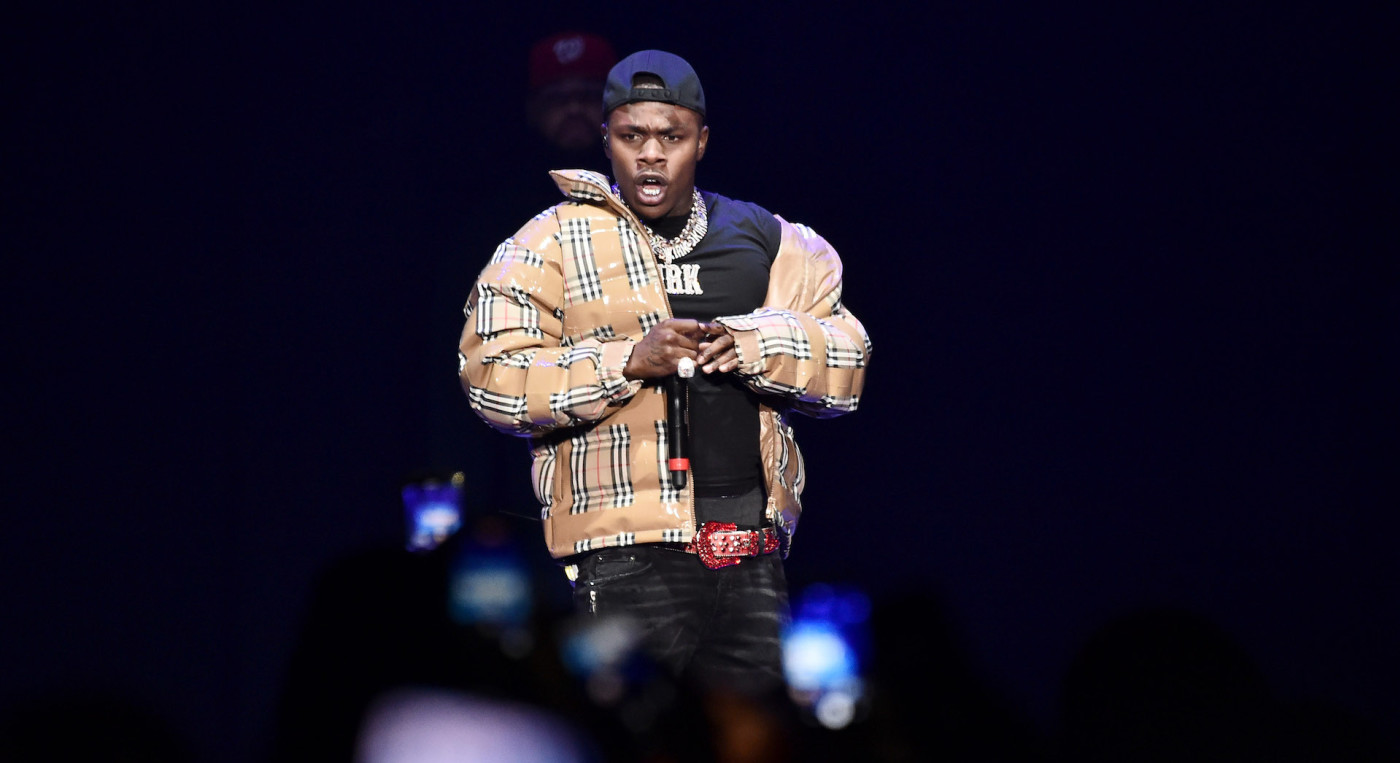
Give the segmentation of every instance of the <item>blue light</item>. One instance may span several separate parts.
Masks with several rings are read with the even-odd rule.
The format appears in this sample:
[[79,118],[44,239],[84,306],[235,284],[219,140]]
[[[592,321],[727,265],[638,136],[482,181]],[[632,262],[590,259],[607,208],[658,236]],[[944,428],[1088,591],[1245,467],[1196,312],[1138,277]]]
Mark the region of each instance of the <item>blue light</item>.
[[401,489],[407,528],[407,549],[414,551],[424,551],[434,548],[460,528],[462,517],[462,484],[455,479],[450,482],[429,482],[406,485]]
[[783,643],[784,674],[794,701],[815,711],[821,708],[829,717],[818,718],[819,722],[833,729],[852,721],[864,695],[862,668],[869,645],[868,626],[871,610],[869,598],[860,590],[852,587],[815,584],[803,591],[794,604],[794,621],[784,632]]
[[832,687],[845,685],[857,679],[857,659],[838,628],[829,623],[817,621],[799,621],[792,625],[785,640],[784,653],[784,670],[789,686],[799,691],[820,692]]

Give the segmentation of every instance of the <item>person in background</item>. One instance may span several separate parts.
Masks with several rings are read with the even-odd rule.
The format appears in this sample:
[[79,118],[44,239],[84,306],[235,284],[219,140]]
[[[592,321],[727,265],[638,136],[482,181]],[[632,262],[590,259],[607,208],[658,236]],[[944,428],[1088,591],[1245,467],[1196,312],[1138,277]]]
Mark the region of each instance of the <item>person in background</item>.
[[576,155],[587,152],[587,158],[596,157],[598,125],[602,122],[601,95],[607,72],[618,61],[611,45],[605,38],[582,32],[563,32],[539,40],[531,48],[529,54],[529,91],[527,99],[527,119],[532,129],[547,142],[549,152]]

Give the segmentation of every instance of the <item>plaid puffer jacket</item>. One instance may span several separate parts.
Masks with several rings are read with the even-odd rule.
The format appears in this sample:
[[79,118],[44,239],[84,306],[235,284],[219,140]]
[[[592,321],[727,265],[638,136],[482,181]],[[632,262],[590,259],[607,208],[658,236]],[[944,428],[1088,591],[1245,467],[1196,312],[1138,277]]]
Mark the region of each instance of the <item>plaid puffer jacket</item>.
[[[493,428],[532,439],[534,489],[541,505],[547,547],[556,558],[610,546],[657,542],[690,542],[696,528],[690,487],[676,489],[668,473],[664,394],[658,384],[625,379],[622,373],[634,346],[650,328],[671,315],[656,263],[636,216],[611,192],[608,180],[598,173],[574,170],[550,173],[568,200],[539,214],[495,250],[465,307],[466,323],[459,346],[459,376],[473,409]],[[781,246],[772,266],[764,307],[749,314],[719,318],[735,338],[740,365],[735,373],[763,397],[760,432],[770,519],[780,529],[784,556],[797,523],[806,474],[786,416],[791,411],[824,418],[856,410],[871,344],[862,324],[841,304],[842,268],[836,252],[810,229],[780,220]]]

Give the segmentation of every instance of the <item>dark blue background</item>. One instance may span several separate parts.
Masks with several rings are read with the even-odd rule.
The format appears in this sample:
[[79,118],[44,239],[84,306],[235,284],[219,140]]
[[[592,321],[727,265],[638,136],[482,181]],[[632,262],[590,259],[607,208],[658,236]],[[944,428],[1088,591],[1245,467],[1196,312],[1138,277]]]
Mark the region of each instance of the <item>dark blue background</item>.
[[556,197],[523,124],[525,49],[540,35],[575,26],[608,34],[621,52],[659,46],[688,57],[707,85],[712,136],[699,184],[812,225],[843,253],[848,301],[877,344],[861,412],[841,420],[797,423],[813,477],[790,568],[794,581],[853,580],[878,594],[917,585],[939,595],[989,679],[1044,724],[1052,720],[1058,683],[1078,644],[1108,618],[1141,606],[1178,605],[1203,613],[1238,638],[1283,696],[1323,698],[1384,724],[1396,718],[1395,418],[1397,289],[1394,243],[1393,15],[1305,4],[1243,3],[1098,11],[939,3],[915,12],[782,4],[736,10],[702,4],[539,4],[482,12],[463,2],[398,8],[360,4],[330,12],[245,7],[135,9],[53,3],[5,25],[4,237],[7,459],[0,701],[97,685],[149,703],[214,759],[242,760],[265,744],[278,682],[316,572],[348,552],[398,538],[398,480],[423,465],[465,469],[475,508],[530,514],[524,447],[476,423],[456,387],[454,347],[467,288],[495,242]]

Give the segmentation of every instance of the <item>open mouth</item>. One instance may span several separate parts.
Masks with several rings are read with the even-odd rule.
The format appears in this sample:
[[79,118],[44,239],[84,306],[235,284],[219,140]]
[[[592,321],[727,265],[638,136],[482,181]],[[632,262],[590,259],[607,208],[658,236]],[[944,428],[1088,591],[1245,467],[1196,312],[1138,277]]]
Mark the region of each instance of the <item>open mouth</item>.
[[640,200],[644,202],[655,202],[660,200],[664,194],[667,184],[665,178],[658,175],[645,175],[638,178],[636,182],[636,191]]

